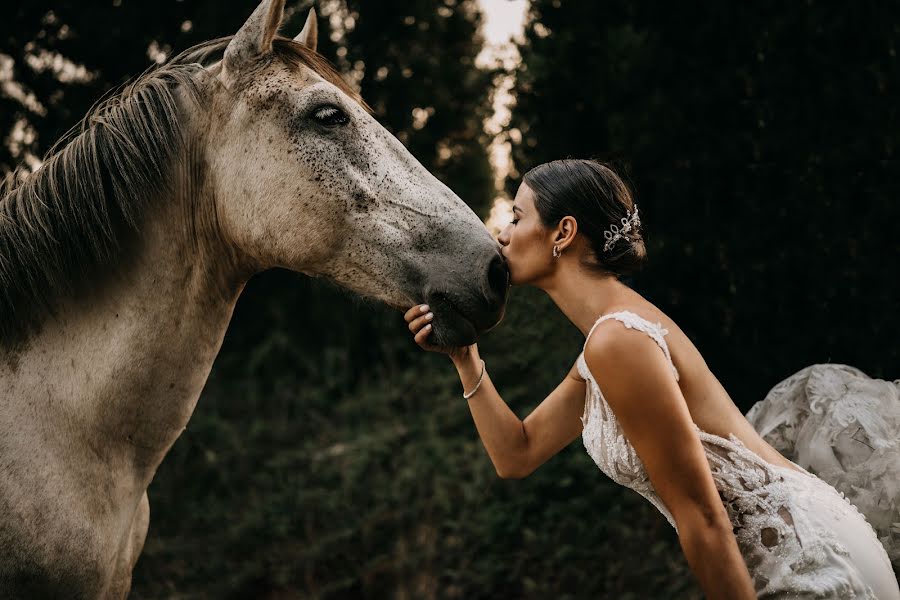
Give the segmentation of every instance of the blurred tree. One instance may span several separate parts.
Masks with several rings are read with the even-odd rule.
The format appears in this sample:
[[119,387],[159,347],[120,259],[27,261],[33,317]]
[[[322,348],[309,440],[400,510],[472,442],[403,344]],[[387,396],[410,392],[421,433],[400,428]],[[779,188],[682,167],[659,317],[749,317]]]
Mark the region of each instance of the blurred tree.
[[15,8],[8,8],[0,26],[0,134],[4,141],[0,154],[0,173],[9,171],[30,156],[33,165],[65,131],[75,124],[102,95],[177,51],[199,42],[235,31],[258,3],[251,0],[223,4],[209,0],[146,2],[115,0],[79,2],[68,0],[47,1],[19,2]]
[[[514,91],[517,102],[508,131],[517,173],[545,161],[565,157],[596,157],[611,162],[634,187],[646,229],[650,263],[633,286],[670,313],[689,334],[739,405],[746,410],[787,374],[817,362],[849,363],[878,378],[895,378],[900,358],[896,288],[898,248],[892,225],[900,215],[897,151],[900,146],[900,119],[896,99],[900,86],[900,5],[867,4],[854,8],[818,3],[731,5],[704,1],[691,5],[621,0],[599,3],[533,0]],[[511,192],[518,182],[515,172],[509,183]]]

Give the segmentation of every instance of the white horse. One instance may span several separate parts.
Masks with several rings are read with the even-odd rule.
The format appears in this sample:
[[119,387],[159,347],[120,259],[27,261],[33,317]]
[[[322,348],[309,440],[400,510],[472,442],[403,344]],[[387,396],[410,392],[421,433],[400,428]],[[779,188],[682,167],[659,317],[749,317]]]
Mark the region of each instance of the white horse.
[[449,345],[467,344],[501,320],[509,278],[497,244],[477,216],[371,117],[363,103],[316,51],[315,14],[294,41],[276,36],[285,0],[264,0],[235,36],[200,44],[144,76],[88,114],[79,130],[33,174],[0,190],[0,597],[119,598],[128,595],[133,567],[142,549],[149,522],[147,488],[161,462],[189,420],[221,344],[239,294],[252,274],[277,266],[328,279],[401,310],[426,301],[435,313],[435,341]]

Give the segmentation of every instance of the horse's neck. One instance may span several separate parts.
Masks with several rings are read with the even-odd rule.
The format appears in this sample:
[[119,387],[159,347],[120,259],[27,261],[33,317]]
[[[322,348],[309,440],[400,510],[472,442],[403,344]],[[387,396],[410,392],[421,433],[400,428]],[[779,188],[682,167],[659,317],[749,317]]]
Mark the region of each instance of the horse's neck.
[[[89,300],[65,303],[57,318],[48,319],[41,332],[32,338],[24,355],[18,357],[11,402],[20,405],[13,419],[27,419],[35,413],[23,407],[38,399],[42,404],[40,434],[68,439],[55,442],[86,443],[108,463],[131,469],[136,482],[147,484],[164,456],[188,422],[217,354],[245,279],[224,271],[223,257],[196,247],[196,237],[189,234],[191,216],[183,217],[181,209],[171,206],[147,218],[133,263],[122,275]],[[28,431],[33,424],[21,423]]]

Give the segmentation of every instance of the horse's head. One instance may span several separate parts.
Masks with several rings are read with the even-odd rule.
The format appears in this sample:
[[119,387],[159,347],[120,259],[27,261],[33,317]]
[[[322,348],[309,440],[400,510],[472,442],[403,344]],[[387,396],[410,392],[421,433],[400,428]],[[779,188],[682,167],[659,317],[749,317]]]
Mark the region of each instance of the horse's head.
[[421,301],[429,304],[435,314],[434,343],[453,345],[472,343],[478,333],[495,325],[502,316],[508,290],[508,271],[497,244],[475,213],[446,186],[429,173],[406,148],[371,116],[360,99],[315,51],[317,29],[312,11],[302,32],[293,40],[274,37],[283,15],[283,0],[264,0],[228,44],[221,61],[209,67],[217,90],[211,98],[207,135],[209,180],[214,195],[215,216],[222,236],[254,270],[282,267],[333,280],[340,285],[403,310]]

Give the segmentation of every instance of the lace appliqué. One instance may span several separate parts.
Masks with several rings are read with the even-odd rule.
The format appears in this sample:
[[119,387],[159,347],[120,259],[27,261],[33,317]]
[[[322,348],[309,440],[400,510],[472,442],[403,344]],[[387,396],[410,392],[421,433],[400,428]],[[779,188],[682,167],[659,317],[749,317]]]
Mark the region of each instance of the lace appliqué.
[[809,366],[791,375],[773,387],[763,400],[755,404],[747,413],[747,418],[762,437],[782,454],[837,489],[862,513],[875,530],[895,570],[900,569],[900,380],[891,381],[871,378],[862,371],[849,365],[827,363]]

